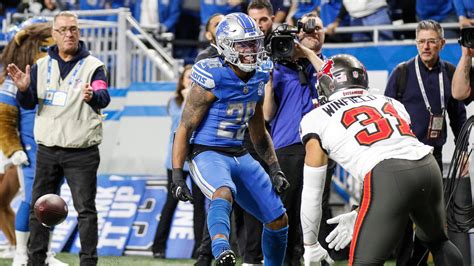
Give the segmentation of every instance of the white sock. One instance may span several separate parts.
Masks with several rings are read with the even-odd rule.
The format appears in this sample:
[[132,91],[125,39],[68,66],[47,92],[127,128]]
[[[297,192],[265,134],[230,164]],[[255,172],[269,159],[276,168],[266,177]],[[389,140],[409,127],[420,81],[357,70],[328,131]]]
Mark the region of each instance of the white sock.
[[53,232],[51,230],[49,236],[48,249],[48,253],[51,253],[52,252],[51,248],[53,236]]
[[17,243],[16,248],[16,252],[22,254],[26,254],[27,252],[27,244],[30,232],[26,232],[18,231],[16,229],[15,234]]

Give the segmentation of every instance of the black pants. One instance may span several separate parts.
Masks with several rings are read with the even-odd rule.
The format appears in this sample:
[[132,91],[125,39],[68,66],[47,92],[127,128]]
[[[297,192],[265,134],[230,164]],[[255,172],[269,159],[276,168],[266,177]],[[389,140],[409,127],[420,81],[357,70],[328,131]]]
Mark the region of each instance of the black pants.
[[38,198],[46,194],[57,192],[64,176],[70,188],[75,209],[78,213],[78,227],[81,245],[81,250],[79,254],[81,266],[97,265],[98,258],[96,249],[98,240],[97,215],[95,203],[97,188],[97,171],[100,161],[99,151],[97,146],[86,148],[75,149],[71,148],[49,147],[38,145],[36,172],[32,192],[32,200],[30,208],[30,219],[29,223],[30,231],[30,236],[28,242],[28,265],[44,265],[49,239],[50,230],[41,225],[34,214],[34,204]]
[[[285,260],[285,265],[300,265],[304,251],[303,240],[300,217],[301,201],[301,197],[303,185],[303,175],[305,152],[303,144],[296,144],[276,150],[276,152],[280,166],[290,184],[290,188],[281,195],[282,200],[287,212],[289,223],[288,242]],[[329,161],[325,185],[323,193],[322,208],[323,212],[319,236],[320,243],[327,249],[327,244],[324,240],[334,227],[326,224],[326,220],[332,217],[329,207],[330,186],[336,163]],[[330,255],[340,258],[343,253],[347,254],[347,250],[343,250]],[[330,252],[332,250],[326,249]]]
[[416,234],[431,251],[436,265],[462,265],[462,257],[458,249],[448,240],[445,228],[446,223],[442,187],[442,178],[437,164],[433,156],[430,154],[419,160],[388,159],[377,164],[370,173],[365,176],[362,198],[351,244],[351,249],[353,265],[382,265],[395,247],[402,231],[406,226],[409,216],[416,225]]
[[[169,235],[171,227],[172,219],[178,203],[177,199],[173,198],[171,191],[172,175],[172,170],[167,168],[168,187],[167,185],[168,191],[166,201],[162,210],[158,227],[156,232],[152,249],[154,253],[166,251],[166,245]],[[195,183],[191,179],[192,187],[192,192],[194,200],[193,221],[194,236],[195,242],[193,252],[193,257],[198,246],[200,246],[203,233],[203,228],[206,214],[204,205],[205,203],[205,197]],[[183,176],[188,176],[190,172],[185,172]]]
[[[410,218],[408,221],[404,231],[401,233],[401,237],[398,245],[395,252],[396,262],[397,266],[412,266],[410,265],[424,266],[428,265],[428,259],[429,253],[428,249],[424,246],[421,240],[414,236],[413,223]],[[433,155],[440,170],[443,174],[442,153],[442,147],[435,147],[433,151]]]

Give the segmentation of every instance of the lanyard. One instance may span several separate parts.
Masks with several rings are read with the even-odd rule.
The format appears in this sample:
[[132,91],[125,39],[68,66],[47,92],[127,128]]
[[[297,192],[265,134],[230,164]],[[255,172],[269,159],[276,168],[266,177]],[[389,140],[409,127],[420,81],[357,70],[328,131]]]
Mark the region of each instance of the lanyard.
[[[68,88],[71,88],[72,84],[73,83],[80,68],[84,61],[84,58],[79,61],[79,62],[74,68],[74,70],[70,79],[69,80],[68,84]],[[53,59],[49,58],[48,63],[47,83],[47,88],[49,88],[51,83],[51,78],[52,64],[52,60]],[[60,80],[60,77],[59,78]]]
[[[415,66],[416,74],[419,86],[425,103],[425,105],[430,114],[432,115],[431,108],[431,107],[428,100],[424,86],[421,76],[419,68],[419,64],[418,60],[419,56],[417,54],[415,61]],[[439,82],[440,94],[441,106],[443,117],[444,115],[445,108],[444,95],[444,87],[443,76],[441,68],[440,67],[439,76]]]

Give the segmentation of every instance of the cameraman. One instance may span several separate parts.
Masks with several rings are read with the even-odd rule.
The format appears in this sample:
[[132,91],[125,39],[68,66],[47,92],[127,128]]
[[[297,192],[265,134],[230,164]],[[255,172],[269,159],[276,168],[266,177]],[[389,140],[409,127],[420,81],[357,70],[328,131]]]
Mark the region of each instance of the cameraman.
[[[290,184],[290,188],[281,195],[289,220],[288,244],[285,261],[285,265],[299,265],[303,254],[308,255],[312,252],[304,252],[300,215],[305,150],[299,136],[299,125],[303,116],[314,108],[318,96],[315,88],[317,72],[321,67],[325,58],[321,52],[324,41],[323,23],[315,12],[304,14],[300,21],[301,30],[295,35],[295,49],[292,58],[286,59],[275,58],[276,52],[272,46],[272,54],[275,64],[272,76],[266,87],[264,102],[264,115],[266,120],[270,122],[271,128],[271,134],[279,162]],[[331,229],[326,227],[325,219],[330,218],[330,211],[328,207],[329,190],[333,168],[328,170],[325,189],[325,196],[323,202],[323,216],[321,228],[321,233],[320,243],[324,247],[317,248],[321,259],[328,257],[327,251],[323,248],[328,246],[323,239]]]
[[[473,88],[474,84],[474,68],[473,64],[474,54],[474,44],[472,41],[474,38],[474,27],[469,28],[462,28],[461,35],[462,54],[453,76],[452,85],[452,95],[455,99],[464,101],[466,106],[474,100]],[[463,178],[459,178],[459,184],[454,199],[456,206],[472,206],[472,193],[471,186],[473,173],[471,169],[470,173],[471,177],[464,178],[464,173],[467,171],[463,171]],[[469,238],[469,233],[453,232],[453,230],[449,230],[448,233],[450,233],[449,237],[457,246],[463,255],[464,265],[473,265],[471,254],[471,246],[472,244]],[[457,224],[468,220],[473,211],[457,215],[455,222]],[[457,142],[456,149],[464,149],[462,142]],[[471,159],[471,167],[473,164],[472,157]],[[470,44],[467,40],[471,40]],[[447,229],[451,229],[449,225]]]

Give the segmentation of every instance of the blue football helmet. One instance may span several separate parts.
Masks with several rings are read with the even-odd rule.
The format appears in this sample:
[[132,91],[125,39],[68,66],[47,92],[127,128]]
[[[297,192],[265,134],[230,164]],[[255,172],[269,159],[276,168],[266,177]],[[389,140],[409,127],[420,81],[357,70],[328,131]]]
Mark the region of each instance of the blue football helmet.
[[216,47],[220,55],[224,57],[226,61],[236,66],[241,70],[246,72],[250,72],[254,70],[262,63],[265,52],[264,47],[264,35],[263,33],[256,24],[254,20],[244,13],[232,13],[225,16],[223,20],[218,25],[216,29]]

